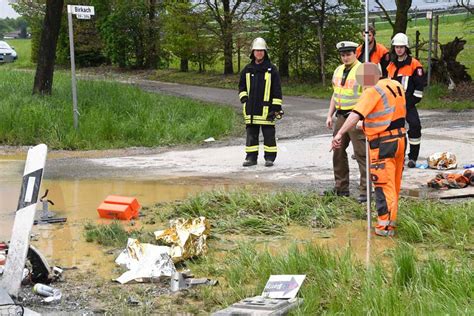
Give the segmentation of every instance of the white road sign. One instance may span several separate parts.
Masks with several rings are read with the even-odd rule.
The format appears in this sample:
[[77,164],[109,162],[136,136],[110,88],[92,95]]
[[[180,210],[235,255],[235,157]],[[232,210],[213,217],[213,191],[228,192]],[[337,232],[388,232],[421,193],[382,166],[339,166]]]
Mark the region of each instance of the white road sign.
[[[68,9],[72,10],[70,12],[75,15],[95,15],[94,7],[92,6],[88,6],[72,5],[68,5]],[[79,16],[78,17],[79,19]]]
[[267,297],[281,299],[290,299],[295,298],[297,294],[306,276],[307,275],[271,275],[263,291],[262,296]]

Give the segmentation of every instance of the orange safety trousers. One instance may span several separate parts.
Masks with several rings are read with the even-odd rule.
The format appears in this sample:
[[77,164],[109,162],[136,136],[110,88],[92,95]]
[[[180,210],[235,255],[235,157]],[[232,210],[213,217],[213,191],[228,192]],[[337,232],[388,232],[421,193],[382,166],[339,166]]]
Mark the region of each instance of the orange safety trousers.
[[394,130],[388,131],[369,137],[370,172],[372,182],[375,188],[375,201],[378,217],[375,233],[382,236],[393,236],[395,232],[399,198],[406,146],[405,128],[400,128]]

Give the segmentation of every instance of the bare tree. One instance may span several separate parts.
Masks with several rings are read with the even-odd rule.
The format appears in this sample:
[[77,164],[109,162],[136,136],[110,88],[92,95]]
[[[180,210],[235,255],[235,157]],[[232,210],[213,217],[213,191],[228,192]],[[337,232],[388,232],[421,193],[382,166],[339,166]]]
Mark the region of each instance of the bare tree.
[[245,15],[250,9],[256,0],[249,0],[245,1],[241,0],[204,0],[205,4],[211,13],[212,17],[218,23],[218,28],[215,32],[219,37],[223,45],[224,59],[224,74],[233,74],[233,24],[242,20]]
[[462,7],[466,9],[469,13],[474,14],[474,9],[472,5],[470,4],[470,0],[456,0],[457,5]]
[[59,34],[61,22],[61,18],[64,5],[64,0],[46,0],[46,9],[41,37],[36,71],[33,89],[33,94],[51,95],[52,90],[54,68],[56,53],[56,46]]

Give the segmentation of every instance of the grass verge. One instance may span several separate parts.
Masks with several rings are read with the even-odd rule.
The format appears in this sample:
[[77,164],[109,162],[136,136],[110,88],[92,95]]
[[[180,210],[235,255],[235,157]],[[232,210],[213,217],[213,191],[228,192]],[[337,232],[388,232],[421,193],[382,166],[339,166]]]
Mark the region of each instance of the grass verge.
[[243,189],[229,192],[217,191],[203,193],[179,203],[169,205],[163,209],[160,207],[154,211],[163,220],[176,217],[192,218],[203,215],[211,221],[213,231],[217,233],[237,233],[275,235],[284,233],[288,225],[293,224],[309,225],[313,227],[326,228],[336,227],[338,221],[345,217],[362,218],[364,214],[363,207],[352,199],[331,197],[321,197],[312,192],[283,191],[270,193],[258,192],[254,187],[249,190]]
[[31,145],[43,142],[56,149],[101,149],[140,146],[148,147],[192,143],[198,143],[211,136],[218,139],[236,132],[237,116],[234,110],[229,107],[215,106],[184,98],[173,97],[145,92],[137,88],[117,83],[94,81],[78,81],[79,131],[74,131],[70,79],[66,74],[56,73],[54,79],[53,95],[46,97],[32,95],[33,74],[24,72],[0,70],[0,142],[4,145]]
[[466,250],[473,249],[474,233],[473,229],[474,221],[474,201],[470,201],[459,203],[447,204],[439,202],[412,200],[402,200],[399,209],[398,230],[398,234],[401,239],[413,243],[430,243],[440,245],[453,249]]
[[[288,225],[295,224],[320,228],[334,228],[341,220],[365,219],[365,206],[358,203],[354,199],[330,196],[322,197],[312,192],[289,191],[271,192],[263,192],[253,187],[228,192],[220,191],[205,192],[181,202],[161,205],[150,209],[150,213],[155,213],[159,221],[164,221],[171,218],[180,217],[191,218],[203,215],[211,221],[213,233],[226,233],[267,234],[272,235],[284,233]],[[472,247],[474,234],[472,229],[474,222],[474,201],[448,204],[434,201],[420,201],[408,199],[401,199],[398,217],[399,227],[397,232],[400,239],[410,242],[439,244],[450,248],[465,249]]]
[[[212,306],[227,306],[238,300],[261,293],[269,276],[273,274],[306,274],[306,279],[300,292],[304,302],[292,315],[323,315],[327,314],[350,315],[408,315],[437,314],[467,315],[473,313],[472,300],[474,274],[472,268],[472,262],[465,258],[460,258],[456,261],[433,257],[423,261],[417,258],[414,248],[408,244],[402,242],[391,252],[392,262],[388,267],[377,263],[368,271],[363,264],[354,259],[350,249],[338,254],[330,249],[310,245],[300,248],[293,246],[286,254],[272,255],[269,251],[257,252],[252,245],[242,245],[225,259],[223,263],[215,263],[215,273],[226,282],[220,289],[203,288],[197,293],[198,299],[204,301],[204,305],[210,310]],[[192,271],[197,271],[201,265],[191,265]],[[213,269],[205,269],[208,273]]]
[[109,224],[100,224],[86,223],[84,226],[84,236],[87,242],[95,242],[104,246],[124,247],[127,243],[128,238],[134,238],[139,239],[142,243],[152,242],[154,239],[152,234],[145,231],[143,228],[137,229],[131,226],[130,227],[124,226],[122,222],[114,221]]

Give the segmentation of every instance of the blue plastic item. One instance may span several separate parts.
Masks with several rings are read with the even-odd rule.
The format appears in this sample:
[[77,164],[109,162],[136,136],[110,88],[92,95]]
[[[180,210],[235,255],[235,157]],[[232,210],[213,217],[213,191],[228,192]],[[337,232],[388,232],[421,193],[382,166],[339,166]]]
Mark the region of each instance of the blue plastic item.
[[416,163],[416,168],[422,169],[426,169],[428,168],[428,164],[424,163]]
[[463,168],[466,169],[474,168],[474,164],[466,164],[468,165],[464,165]]

